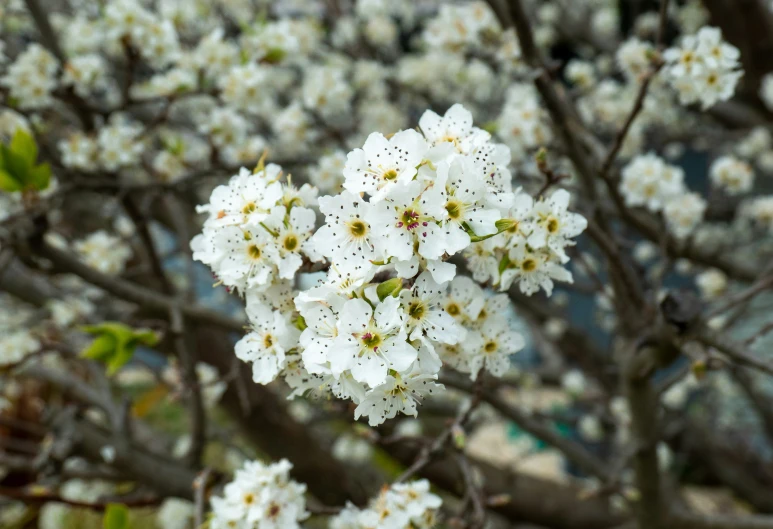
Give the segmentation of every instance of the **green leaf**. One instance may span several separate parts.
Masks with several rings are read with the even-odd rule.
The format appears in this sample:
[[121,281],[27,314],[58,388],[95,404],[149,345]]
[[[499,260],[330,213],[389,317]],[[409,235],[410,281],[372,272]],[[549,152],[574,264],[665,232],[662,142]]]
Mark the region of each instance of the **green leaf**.
[[81,353],[81,357],[103,361],[108,361],[116,349],[116,341],[114,337],[106,334],[94,339],[89,346],[84,349]]
[[397,277],[386,281],[379,284],[376,291],[379,299],[379,301],[383,301],[389,296],[397,297],[402,289],[403,285],[403,281],[402,278]]
[[129,510],[124,504],[109,504],[106,509],[103,521],[103,529],[128,529],[129,525]]
[[106,361],[107,369],[107,374],[111,376],[118,372],[121,368],[131,360],[134,354],[136,347],[125,347],[117,349],[113,355]]
[[107,365],[108,374],[112,375],[131,360],[138,345],[154,346],[158,341],[158,337],[156,333],[148,329],[134,329],[119,322],[105,322],[97,325],[81,327],[83,331],[96,336],[91,344],[80,354],[84,357],[103,362]]
[[49,163],[44,163],[34,166],[28,174],[28,180],[27,185],[39,191],[42,191],[49,187],[52,172]]
[[5,145],[2,146],[3,169],[7,172],[12,175],[15,180],[21,183],[23,188],[27,180],[27,173],[31,167],[23,156],[13,151]]
[[27,167],[31,167],[37,159],[38,153],[38,148],[34,138],[23,129],[18,127],[10,143],[10,148],[13,152],[21,157],[26,163]]
[[6,171],[0,168],[0,190],[11,193],[21,191],[23,187],[22,183],[16,180],[13,175]]

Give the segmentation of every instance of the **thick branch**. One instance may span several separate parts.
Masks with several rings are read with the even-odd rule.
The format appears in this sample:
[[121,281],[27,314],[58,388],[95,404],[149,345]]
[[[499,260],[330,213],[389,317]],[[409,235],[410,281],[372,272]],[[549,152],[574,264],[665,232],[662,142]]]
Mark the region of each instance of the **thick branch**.
[[637,487],[641,495],[641,500],[636,512],[639,529],[662,529],[664,516],[663,499],[657,451],[658,419],[657,421],[658,407],[657,396],[648,372],[642,376],[640,367],[643,363],[648,364],[649,360],[641,360],[645,355],[656,356],[659,352],[653,347],[636,347],[631,351],[625,375],[625,387],[631,415],[631,430],[634,453],[633,463]]
[[671,527],[682,529],[773,529],[773,516],[753,515],[738,516],[711,514],[712,515],[703,515],[678,511],[671,514],[669,521]]
[[214,325],[229,330],[244,331],[244,323],[212,310],[159,294],[154,291],[126,281],[103,274],[83,263],[73,256],[41,241],[32,247],[38,254],[52,262],[58,271],[75,274],[90,283],[122,299],[136,303],[142,307],[167,313],[172,310],[179,310],[186,317],[196,322]]

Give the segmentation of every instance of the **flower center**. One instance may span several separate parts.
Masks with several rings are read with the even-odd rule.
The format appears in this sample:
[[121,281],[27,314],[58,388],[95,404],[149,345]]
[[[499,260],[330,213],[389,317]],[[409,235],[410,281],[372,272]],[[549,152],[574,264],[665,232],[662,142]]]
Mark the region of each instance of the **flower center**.
[[373,351],[377,351],[379,346],[382,342],[382,339],[380,335],[376,333],[367,332],[361,336],[361,340],[366,347],[373,350]]
[[550,217],[546,223],[546,227],[549,233],[555,233],[557,232],[559,228],[559,224],[558,220],[554,217]]
[[267,349],[272,347],[274,342],[274,339],[272,335],[268,334],[264,336],[263,340],[263,344]]
[[283,245],[286,250],[291,251],[295,250],[298,246],[298,240],[295,235],[289,234],[284,240]]
[[424,316],[425,310],[424,304],[419,301],[413,301],[409,306],[408,310],[408,314],[412,319],[419,320]]
[[358,219],[352,221],[347,224],[349,231],[352,236],[356,238],[360,238],[364,236],[368,231],[368,226],[363,221]]
[[281,508],[280,507],[277,503],[272,502],[269,507],[267,514],[269,518],[273,518],[277,517],[280,512]]
[[254,495],[251,493],[246,493],[244,496],[244,503],[248,505],[251,505],[254,501]]
[[247,250],[249,257],[255,260],[260,259],[262,252],[261,248],[258,246],[253,244],[248,246],[248,250]]
[[255,203],[253,202],[249,202],[243,207],[242,212],[243,214],[247,215],[255,211],[256,211],[257,207]]
[[449,217],[454,220],[458,219],[461,215],[462,211],[462,205],[457,201],[454,200],[447,202],[446,207]]
[[446,308],[446,312],[452,316],[456,316],[460,314],[460,309],[458,305],[454,303],[450,303]]
[[398,174],[396,170],[394,169],[390,169],[385,172],[384,172],[382,176],[384,180],[391,181],[395,180],[397,178]]
[[[419,227],[420,223],[419,220],[420,214],[412,209],[407,209],[403,211],[403,212],[397,225],[398,228],[404,228],[408,230],[413,230]],[[421,223],[425,226],[427,226],[427,222]]]
[[525,272],[530,272],[536,269],[537,265],[536,261],[533,259],[529,258],[529,259],[524,260],[521,265],[522,270],[527,271]]
[[488,353],[492,353],[496,351],[497,349],[497,343],[494,341],[488,341],[484,346],[484,351]]

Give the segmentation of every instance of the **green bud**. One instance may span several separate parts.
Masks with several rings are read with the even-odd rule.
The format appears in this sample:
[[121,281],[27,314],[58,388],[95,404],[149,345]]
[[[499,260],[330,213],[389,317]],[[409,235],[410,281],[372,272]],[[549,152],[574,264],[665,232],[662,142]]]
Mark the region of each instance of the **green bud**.
[[383,301],[386,297],[390,296],[397,297],[403,286],[403,282],[402,278],[396,277],[381,283],[377,288],[377,293],[379,301]]

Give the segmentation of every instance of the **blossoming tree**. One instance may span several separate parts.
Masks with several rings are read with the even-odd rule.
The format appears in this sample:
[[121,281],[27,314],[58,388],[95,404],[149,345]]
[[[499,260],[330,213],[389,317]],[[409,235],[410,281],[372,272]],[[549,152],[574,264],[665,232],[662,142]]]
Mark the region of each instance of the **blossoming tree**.
[[[80,527],[409,529],[437,527],[510,527],[773,528],[770,461],[773,433],[766,338],[773,328],[767,309],[772,283],[773,196],[764,195],[773,166],[772,70],[736,24],[754,22],[756,36],[773,34],[773,13],[753,0],[730,16],[723,1],[501,0],[480,1],[122,0],[52,2],[8,0],[0,12],[0,527]],[[708,510],[693,498],[696,485],[721,486],[760,512]],[[554,480],[528,472],[521,463],[539,451],[538,442],[552,455]]]

